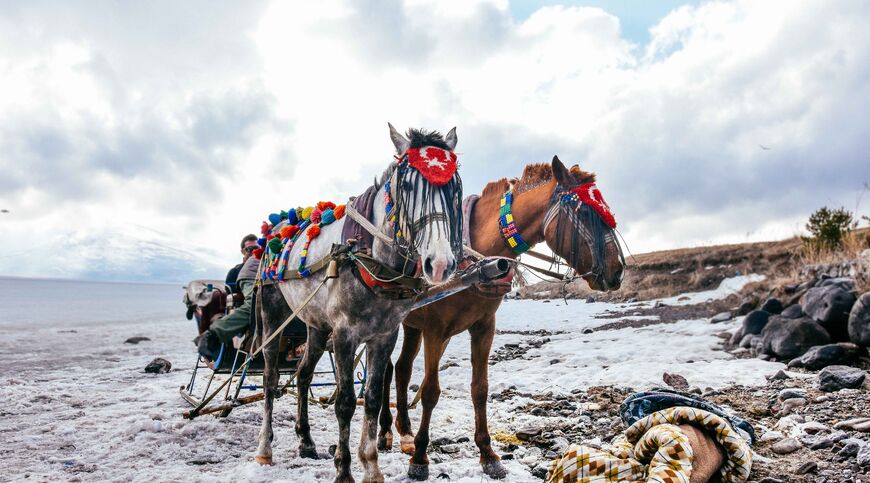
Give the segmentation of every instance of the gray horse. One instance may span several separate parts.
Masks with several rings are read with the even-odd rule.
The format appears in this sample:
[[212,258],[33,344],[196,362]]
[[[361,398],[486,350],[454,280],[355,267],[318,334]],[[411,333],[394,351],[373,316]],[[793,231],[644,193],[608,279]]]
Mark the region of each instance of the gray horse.
[[[365,387],[363,428],[358,454],[364,470],[364,481],[385,481],[377,462],[377,425],[384,387],[384,372],[397,340],[398,328],[412,308],[413,300],[378,297],[364,281],[361,267],[351,263],[340,268],[338,278],[331,279],[297,315],[308,325],[307,349],[297,371],[298,412],[295,430],[299,439],[299,453],[301,457],[317,458],[316,447],[310,433],[308,413],[308,392],[316,364],[323,354],[331,333],[336,366],[337,393],[335,411],[339,427],[339,440],[334,457],[337,474],[334,482],[352,482],[349,442],[350,424],[356,405],[353,377],[354,356],[359,346],[366,343],[368,374]],[[447,135],[411,129],[404,137],[389,125],[398,160],[390,165],[373,188],[376,192],[373,212],[370,221],[392,239],[392,244],[375,237],[372,246],[372,257],[383,265],[410,276],[422,277],[430,285],[444,282],[454,273],[461,248],[461,180],[457,172],[440,173],[442,178],[432,183],[433,172],[444,168],[443,155],[451,156],[455,171],[455,156],[452,152],[457,142],[455,127]],[[263,286],[261,292],[262,341],[274,332],[291,312],[287,308],[299,308],[305,299],[327,276],[325,269],[307,278]],[[264,349],[265,408],[256,460],[263,465],[272,462],[272,409],[278,381],[277,366],[278,342],[278,337]],[[325,226],[309,248],[308,260],[315,261],[328,255],[333,244],[342,244],[343,225],[349,220],[347,216]],[[288,267],[299,266],[302,243],[292,249]],[[441,154],[441,159],[424,157],[429,151]],[[389,214],[384,207],[393,206]]]

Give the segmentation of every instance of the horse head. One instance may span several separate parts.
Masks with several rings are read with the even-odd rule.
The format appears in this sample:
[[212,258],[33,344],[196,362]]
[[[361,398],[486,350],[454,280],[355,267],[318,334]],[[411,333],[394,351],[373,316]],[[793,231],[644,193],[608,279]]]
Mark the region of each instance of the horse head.
[[456,155],[453,151],[457,143],[456,128],[451,129],[445,137],[437,132],[411,129],[403,136],[390,124],[390,135],[395,147],[397,163],[384,184],[387,208],[386,218],[387,228],[402,251],[418,257],[418,267],[426,281],[432,285],[446,281],[455,271],[461,252],[462,209],[462,183],[457,171]]
[[553,251],[560,256],[595,290],[605,291],[618,289],[621,285],[625,266],[623,254],[615,233],[616,223],[612,213],[595,184],[595,175],[581,170],[578,165],[567,168],[555,155],[552,161],[552,168],[557,184],[550,203],[550,207],[544,219],[543,232],[546,242]]

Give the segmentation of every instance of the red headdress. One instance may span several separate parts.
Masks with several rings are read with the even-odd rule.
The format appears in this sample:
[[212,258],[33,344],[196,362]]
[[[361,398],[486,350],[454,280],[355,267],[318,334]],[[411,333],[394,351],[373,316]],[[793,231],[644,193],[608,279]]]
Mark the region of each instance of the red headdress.
[[437,186],[441,186],[447,184],[451,180],[457,169],[457,157],[454,152],[432,146],[420,148],[409,148],[406,153],[409,165],[419,171],[429,183]]
[[571,190],[571,192],[577,195],[582,203],[589,205],[592,209],[598,213],[606,225],[612,228],[616,228],[616,220],[610,208],[603,198],[595,183],[585,183]]

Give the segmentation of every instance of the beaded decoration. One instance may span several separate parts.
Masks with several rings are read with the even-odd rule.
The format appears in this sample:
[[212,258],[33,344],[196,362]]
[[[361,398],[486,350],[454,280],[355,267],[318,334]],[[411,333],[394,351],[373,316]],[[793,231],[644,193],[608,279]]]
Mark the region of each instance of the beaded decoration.
[[585,183],[569,190],[559,193],[560,199],[562,203],[575,208],[581,202],[590,206],[601,218],[604,223],[612,229],[616,228],[617,223],[613,214],[609,206],[604,200],[602,194],[594,183]]
[[319,235],[321,227],[328,225],[343,217],[345,213],[345,205],[336,206],[333,202],[319,202],[315,207],[298,208],[271,214],[267,217],[269,221],[263,222],[261,229],[264,237],[257,240],[260,247],[253,252],[258,259],[265,256],[262,280],[284,280],[291,251],[297,241],[302,234],[307,234],[308,238],[302,252],[298,273],[304,277],[310,276],[310,270],[306,269],[307,256],[311,241]]
[[500,201],[499,224],[501,230],[502,236],[510,248],[514,250],[517,254],[522,254],[529,250],[529,246],[522,238],[517,227],[512,214],[512,206],[513,194],[511,190],[507,190],[503,195]]

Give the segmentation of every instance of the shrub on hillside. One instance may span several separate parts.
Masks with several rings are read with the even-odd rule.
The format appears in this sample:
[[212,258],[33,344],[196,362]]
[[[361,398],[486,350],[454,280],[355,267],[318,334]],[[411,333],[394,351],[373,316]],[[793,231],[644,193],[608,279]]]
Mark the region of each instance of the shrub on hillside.
[[810,216],[808,223],[806,225],[807,230],[811,233],[811,237],[803,237],[805,244],[811,249],[815,251],[834,250],[841,248],[845,237],[851,232],[853,221],[852,213],[843,208],[833,209],[822,207]]

